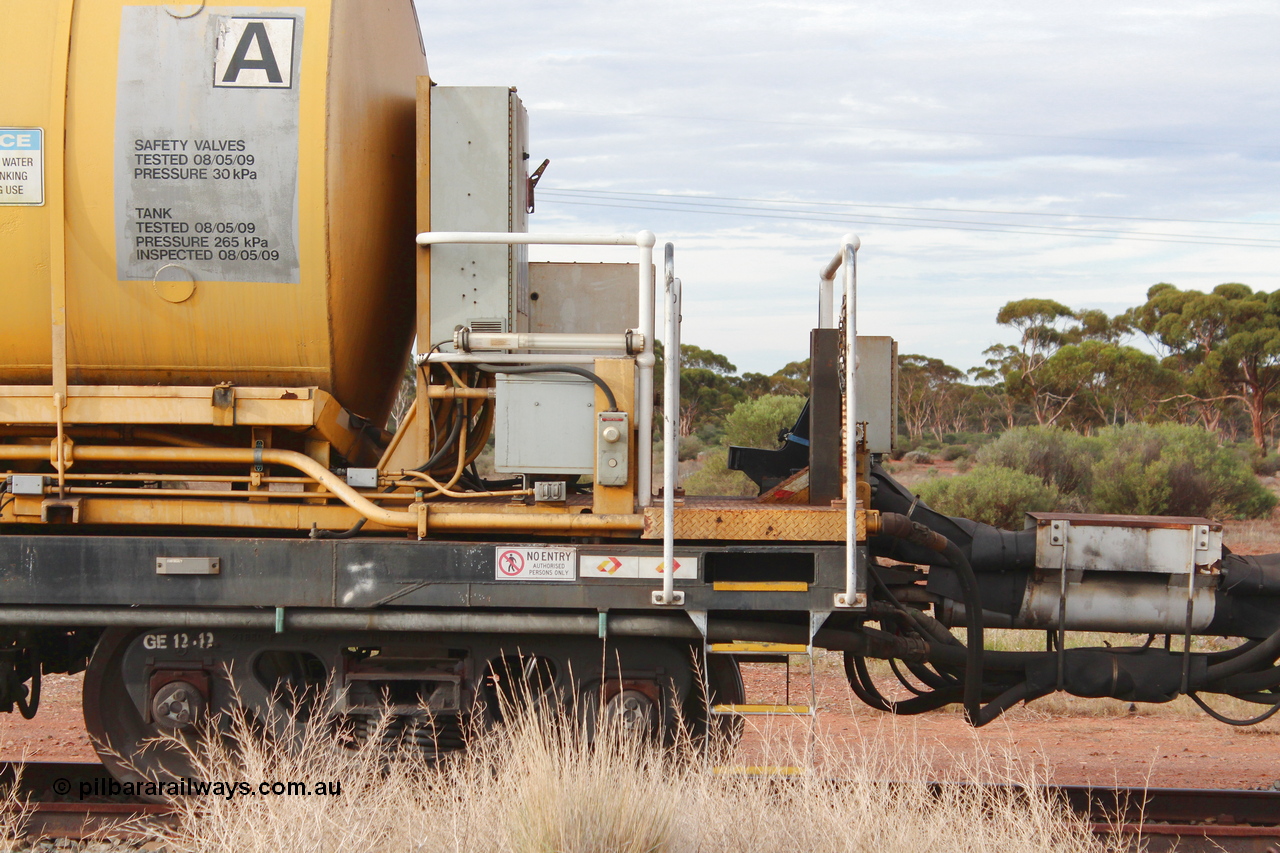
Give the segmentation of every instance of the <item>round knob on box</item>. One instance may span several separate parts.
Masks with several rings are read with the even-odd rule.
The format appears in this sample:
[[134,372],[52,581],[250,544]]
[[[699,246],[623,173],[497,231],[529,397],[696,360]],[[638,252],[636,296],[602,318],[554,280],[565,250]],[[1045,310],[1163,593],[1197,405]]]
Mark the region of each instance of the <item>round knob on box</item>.
[[618,441],[620,437],[620,431],[615,427],[611,426],[604,429],[602,433],[602,438],[609,443],[614,443]]

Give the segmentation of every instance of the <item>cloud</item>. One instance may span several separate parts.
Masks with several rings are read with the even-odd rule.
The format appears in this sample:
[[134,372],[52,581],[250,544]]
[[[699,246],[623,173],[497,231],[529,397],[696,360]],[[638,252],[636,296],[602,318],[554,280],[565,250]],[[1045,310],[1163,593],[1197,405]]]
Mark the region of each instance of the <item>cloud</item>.
[[[646,227],[677,243],[677,264],[687,292],[685,340],[723,352],[742,369],[769,372],[804,354],[816,304],[816,272],[848,229],[861,233],[861,330],[898,336],[903,352],[927,352],[964,368],[981,362],[984,347],[1011,336],[993,323],[1002,302],[1034,294],[1113,312],[1142,300],[1148,286],[1160,280],[1198,288],[1235,280],[1270,290],[1279,288],[1280,213],[1273,188],[1280,184],[1280,52],[1274,48],[1280,10],[1273,2],[1187,0],[1167,2],[868,2],[659,2],[642,7],[614,2],[481,2],[418,2],[432,75],[444,85],[516,85],[531,113],[533,159],[551,158],[533,229],[618,231]],[[761,202],[723,202],[767,209],[731,211],[664,204],[642,197],[556,195],[560,188],[898,206],[878,208],[816,207],[813,216],[784,218]],[[1095,231],[1031,233],[1026,224]],[[1270,227],[1135,218],[1271,223]]]

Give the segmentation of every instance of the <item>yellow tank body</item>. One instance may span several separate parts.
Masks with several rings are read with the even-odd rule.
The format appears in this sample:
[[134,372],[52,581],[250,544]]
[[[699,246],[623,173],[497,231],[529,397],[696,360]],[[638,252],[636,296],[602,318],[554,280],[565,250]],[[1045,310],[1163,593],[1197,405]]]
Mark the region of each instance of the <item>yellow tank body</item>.
[[65,292],[67,380],[71,385],[318,386],[355,413],[380,421],[387,413],[412,335],[414,288],[414,81],[427,70],[411,0],[303,0],[217,5],[108,0],[0,0],[0,260],[0,341],[0,385],[56,385],[53,353],[61,291]]

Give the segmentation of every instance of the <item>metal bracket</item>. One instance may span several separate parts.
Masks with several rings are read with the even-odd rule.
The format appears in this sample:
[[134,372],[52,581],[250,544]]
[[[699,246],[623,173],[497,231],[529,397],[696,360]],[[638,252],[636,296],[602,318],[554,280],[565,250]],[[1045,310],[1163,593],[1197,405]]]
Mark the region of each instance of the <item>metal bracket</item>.
[[69,498],[57,499],[52,498],[41,501],[41,521],[45,523],[70,523],[74,524],[80,521],[81,498]]
[[526,180],[527,194],[527,213],[535,213],[535,188],[550,162],[549,158],[544,160],[537,168]]
[[708,632],[708,616],[706,611],[696,610],[690,610],[686,612],[705,640]]
[[214,425],[223,426],[234,426],[236,422],[235,388],[229,383],[222,383],[212,388],[212,398],[211,403],[213,411],[213,419]]
[[809,641],[809,645],[812,645],[812,640],[826,620],[830,615],[830,611],[810,611]]
[[683,606],[685,602],[685,592],[678,590],[672,591],[672,601],[666,601],[664,591],[660,590],[656,590],[651,593],[651,602],[653,605],[664,606],[672,605],[677,606]]

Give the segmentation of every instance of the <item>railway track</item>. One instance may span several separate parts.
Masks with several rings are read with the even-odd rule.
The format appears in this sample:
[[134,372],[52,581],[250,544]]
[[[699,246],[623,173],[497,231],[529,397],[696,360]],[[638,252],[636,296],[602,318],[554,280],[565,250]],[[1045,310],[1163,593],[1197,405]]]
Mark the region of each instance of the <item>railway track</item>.
[[[1280,853],[1280,791],[1064,786],[1053,786],[1048,790],[1090,821],[1099,834],[1111,833],[1143,841],[1145,850],[1155,853],[1176,849],[1181,853],[1222,850],[1228,853]],[[33,809],[27,832],[29,837],[81,839],[108,830],[114,835],[137,838],[173,816],[169,807],[122,796],[109,796],[102,783],[109,777],[103,765],[90,763],[32,762],[21,766],[20,789],[31,798]],[[0,785],[13,781],[16,765],[0,762]]]

